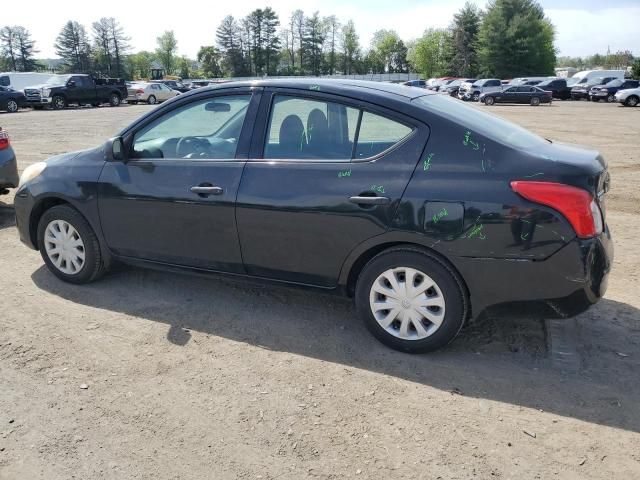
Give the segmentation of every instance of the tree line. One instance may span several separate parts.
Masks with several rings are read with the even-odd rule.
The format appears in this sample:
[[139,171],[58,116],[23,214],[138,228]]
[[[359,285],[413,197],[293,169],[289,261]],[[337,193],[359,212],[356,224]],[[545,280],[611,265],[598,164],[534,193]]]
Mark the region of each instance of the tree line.
[[[271,7],[256,9],[243,18],[225,17],[211,34],[212,44],[201,46],[195,60],[178,54],[178,41],[173,31],[165,31],[157,38],[155,50],[132,53],[129,38],[114,17],[104,17],[92,23],[90,31],[77,21],[68,21],[62,28],[55,42],[55,51],[62,61],[61,71],[130,78],[148,78],[155,63],[161,66],[166,74],[188,78],[238,77],[251,76],[356,74],[417,72],[427,78],[445,76],[469,77],[484,76],[503,78],[525,75],[551,75],[556,65],[583,68],[594,66],[621,68],[634,62],[633,55],[628,51],[582,58],[558,57],[554,45],[555,29],[537,0],[491,0],[483,11],[469,1],[455,13],[448,28],[428,28],[420,38],[405,43],[396,31],[383,29],[375,32],[369,45],[365,47],[361,43],[353,20],[342,21],[334,15],[322,16],[317,12],[308,14],[299,9],[283,20]],[[41,68],[34,56],[38,52],[28,30],[21,26],[5,26],[0,29],[0,70],[29,71]],[[640,60],[635,59],[635,69],[640,71]]]

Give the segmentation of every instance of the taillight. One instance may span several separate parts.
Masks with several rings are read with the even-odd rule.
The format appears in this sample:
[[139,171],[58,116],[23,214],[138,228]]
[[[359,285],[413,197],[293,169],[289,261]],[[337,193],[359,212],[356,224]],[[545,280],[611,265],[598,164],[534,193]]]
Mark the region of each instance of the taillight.
[[136,92],[136,94],[144,94],[144,90],[142,89],[138,89]]
[[8,133],[0,129],[0,150],[6,149],[10,146],[10,142]]
[[512,181],[511,186],[514,191],[530,201],[551,207],[561,213],[569,222],[575,231],[577,236],[581,238],[588,238],[600,234],[603,229],[603,221],[601,212],[595,200],[590,193],[583,189],[568,185],[557,183],[529,181]]

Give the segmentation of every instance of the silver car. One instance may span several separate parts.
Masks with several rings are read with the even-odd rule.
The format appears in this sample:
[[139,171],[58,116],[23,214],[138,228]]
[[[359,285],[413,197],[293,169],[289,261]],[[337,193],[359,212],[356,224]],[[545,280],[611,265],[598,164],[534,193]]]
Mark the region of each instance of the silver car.
[[127,102],[132,103],[145,102],[149,104],[155,104],[172,98],[180,94],[180,92],[171,89],[165,85],[160,83],[153,83],[144,82],[140,83],[135,83],[128,87],[128,93]]

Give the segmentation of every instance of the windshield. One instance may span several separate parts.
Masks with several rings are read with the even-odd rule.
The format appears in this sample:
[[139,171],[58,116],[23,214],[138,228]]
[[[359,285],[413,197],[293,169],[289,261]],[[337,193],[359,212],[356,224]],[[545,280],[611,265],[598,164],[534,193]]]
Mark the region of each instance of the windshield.
[[61,85],[66,83],[71,77],[71,75],[54,75],[45,82],[45,85]]
[[426,95],[415,99],[416,104],[431,112],[435,113],[460,125],[462,137],[464,130],[478,134],[505,145],[521,149],[529,149],[546,145],[547,141],[543,138],[519,126],[500,117],[479,110],[464,103],[445,95]]
[[623,82],[622,80],[618,79],[614,79],[606,84],[606,86],[611,87],[617,87],[622,86]]
[[452,80],[449,84],[448,82],[448,86],[452,86],[451,87],[460,85],[463,82],[460,80]]

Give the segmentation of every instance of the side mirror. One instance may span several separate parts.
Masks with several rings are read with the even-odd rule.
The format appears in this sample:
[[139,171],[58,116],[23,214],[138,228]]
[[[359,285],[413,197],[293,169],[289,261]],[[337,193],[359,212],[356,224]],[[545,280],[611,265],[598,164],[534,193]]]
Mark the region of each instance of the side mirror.
[[107,161],[118,161],[125,162],[127,159],[124,143],[121,137],[115,137],[106,141],[104,148],[105,156]]
[[76,84],[74,80],[70,80],[67,82],[67,86],[70,87],[75,87],[76,85]]

